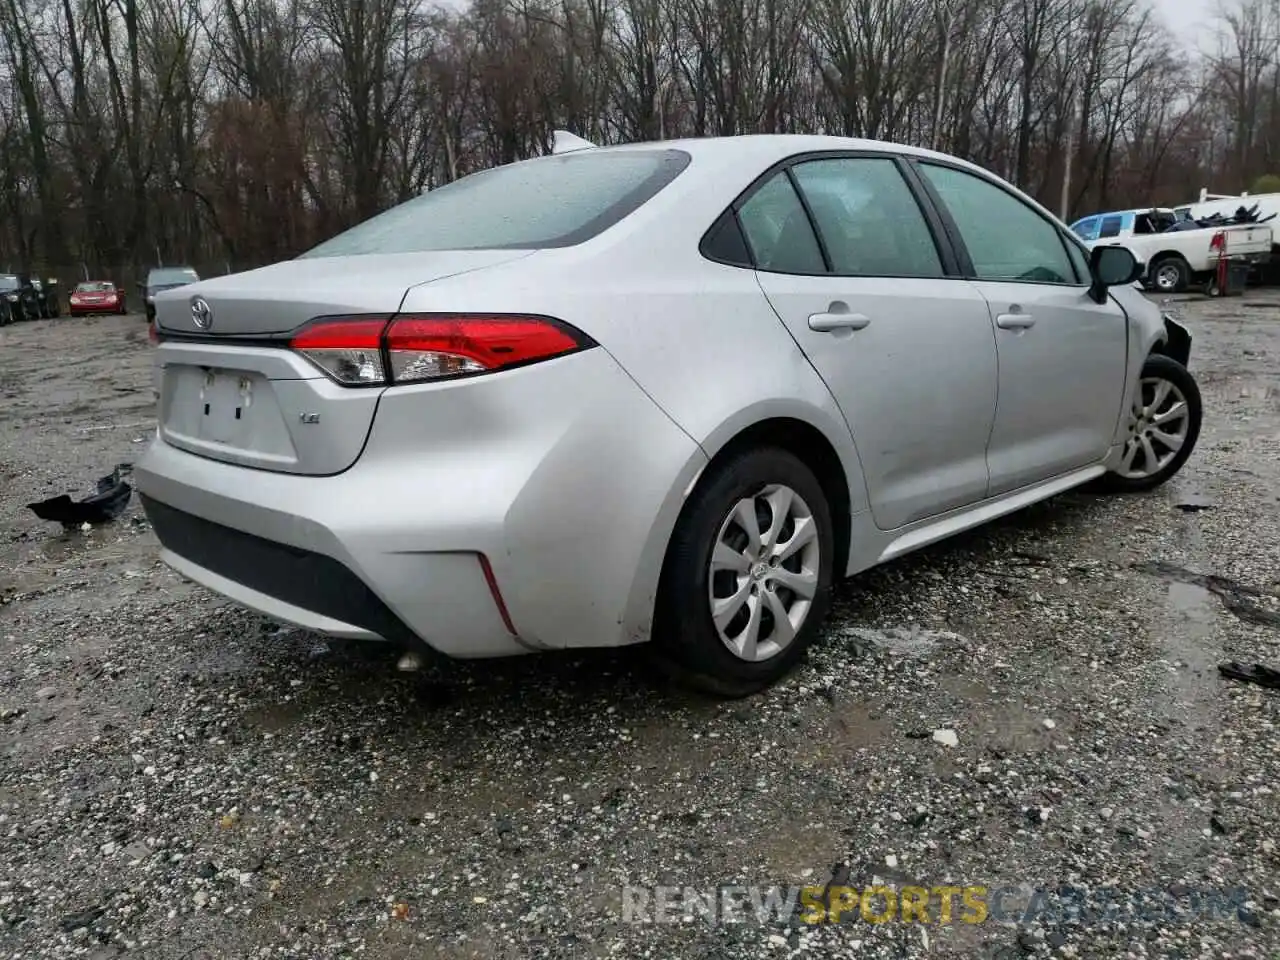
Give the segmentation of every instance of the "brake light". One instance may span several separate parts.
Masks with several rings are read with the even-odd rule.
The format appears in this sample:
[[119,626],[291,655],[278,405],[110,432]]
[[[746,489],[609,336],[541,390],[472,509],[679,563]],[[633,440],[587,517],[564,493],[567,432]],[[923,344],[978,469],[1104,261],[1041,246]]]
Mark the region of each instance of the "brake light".
[[432,314],[407,316],[396,319],[350,317],[318,319],[293,338],[290,345],[334,380],[348,386],[417,383],[477,375],[549,359],[594,346],[590,338],[570,326],[546,317],[515,315]]
[[338,383],[347,386],[382,384],[386,382],[382,342],[382,336],[388,320],[380,318],[334,318],[315,321],[292,339],[291,346]]

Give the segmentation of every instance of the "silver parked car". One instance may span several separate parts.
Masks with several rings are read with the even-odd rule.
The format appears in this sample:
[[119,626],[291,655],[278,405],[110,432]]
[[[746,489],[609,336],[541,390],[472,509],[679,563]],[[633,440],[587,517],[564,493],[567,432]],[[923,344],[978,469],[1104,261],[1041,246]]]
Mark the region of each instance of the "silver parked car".
[[833,581],[1092,480],[1118,491],[1147,491],[1173,476],[1193,450],[1201,423],[1200,393],[1186,368],[1191,337],[1133,287],[1141,268],[1119,247],[1088,252],[1061,221],[991,173],[951,157],[886,143],[819,137],[760,136],[579,149],[474,174],[394,208],[290,261],[157,294],[159,432],[135,476],[166,561],[186,576],[271,617],[335,635],[384,640],[463,659],[648,641],[687,678],[727,696],[755,690],[784,674],[820,629]]

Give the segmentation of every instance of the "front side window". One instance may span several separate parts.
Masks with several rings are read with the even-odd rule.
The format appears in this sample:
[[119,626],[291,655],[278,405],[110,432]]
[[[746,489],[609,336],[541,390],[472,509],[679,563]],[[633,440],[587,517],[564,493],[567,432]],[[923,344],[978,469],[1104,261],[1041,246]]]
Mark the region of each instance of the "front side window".
[[1078,277],[1086,281],[1091,280],[1091,268],[1089,264],[1089,255],[1079,242],[1069,235],[1064,235],[1063,244],[1066,248],[1070,259]]
[[859,157],[822,159],[803,162],[793,168],[794,176],[808,204],[836,275],[878,277],[943,277],[943,267],[928,224],[895,162],[890,158]]
[[975,277],[979,279],[1074,285],[1078,280],[1056,226],[1037,211],[1012,194],[984,178],[954,168],[924,162],[919,167],[939,195],[956,225],[973,264]]
[[779,171],[751,195],[738,211],[739,221],[757,269],[775,272],[805,274],[821,274],[826,272],[824,260],[807,214],[786,172]]
[[639,149],[613,150],[604,149],[543,157],[478,172],[428,192],[390,209],[334,237],[301,255],[306,258],[484,249],[534,249],[569,246],[589,239],[626,217],[670,183],[690,163],[689,154],[675,150]]
[[1085,241],[1090,241],[1098,239],[1098,233],[1100,221],[1098,217],[1091,217],[1076,222],[1071,229],[1081,239]]

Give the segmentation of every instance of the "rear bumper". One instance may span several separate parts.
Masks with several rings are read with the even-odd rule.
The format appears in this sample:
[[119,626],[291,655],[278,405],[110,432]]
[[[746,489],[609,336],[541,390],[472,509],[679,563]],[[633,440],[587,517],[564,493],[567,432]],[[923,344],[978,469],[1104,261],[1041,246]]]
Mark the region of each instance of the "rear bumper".
[[412,645],[419,640],[355,574],[331,557],[278,543],[196,517],[143,495],[142,506],[162,546],[162,559],[185,576],[268,616],[319,632],[358,639],[389,639]]
[[1227,258],[1231,260],[1242,261],[1254,265],[1262,265],[1268,263],[1272,258],[1272,251],[1269,249],[1265,251],[1235,255],[1231,255]]
[[326,633],[410,643],[419,638],[437,653],[460,658],[497,657],[541,649],[616,645],[648,639],[661,562],[685,492],[706,457],[632,381],[602,348],[476,380],[395,389],[382,395],[364,453],[351,469],[333,476],[303,476],[250,469],[185,452],[157,438],[135,470],[137,486],[169,564],[182,574],[264,615]]

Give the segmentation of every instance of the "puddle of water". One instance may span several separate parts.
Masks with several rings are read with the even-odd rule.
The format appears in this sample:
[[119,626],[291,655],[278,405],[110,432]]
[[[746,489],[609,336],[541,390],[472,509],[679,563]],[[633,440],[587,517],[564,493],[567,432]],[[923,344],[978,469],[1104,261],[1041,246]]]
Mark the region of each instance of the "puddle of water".
[[1209,605],[1211,595],[1208,590],[1195,584],[1180,582],[1173,582],[1168,585],[1168,598],[1170,607],[1191,621],[1201,624],[1210,624],[1213,619],[1213,613]]
[[862,644],[902,657],[920,657],[927,656],[941,646],[968,646],[968,641],[959,634],[946,631],[927,630],[917,627],[879,629],[855,628],[844,628],[841,633]]

